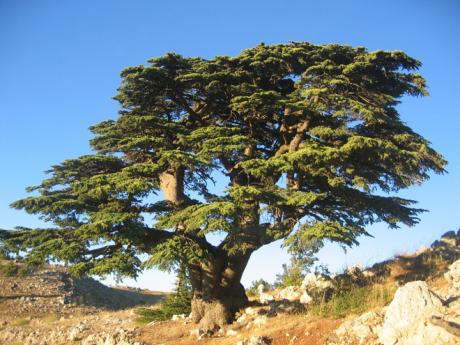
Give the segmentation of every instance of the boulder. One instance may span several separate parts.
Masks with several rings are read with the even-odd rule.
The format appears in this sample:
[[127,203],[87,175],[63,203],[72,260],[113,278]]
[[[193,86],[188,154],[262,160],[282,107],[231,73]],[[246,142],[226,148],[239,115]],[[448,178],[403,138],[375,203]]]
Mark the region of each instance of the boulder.
[[260,284],[257,289],[258,291],[259,297],[259,301],[260,303],[265,304],[273,300],[274,300],[274,296],[265,292],[264,291],[265,288],[263,284]]
[[299,301],[302,294],[298,287],[292,286],[288,286],[278,292],[278,298],[290,301]]
[[323,275],[314,273],[310,273],[305,276],[300,287],[302,291],[306,291],[311,298],[315,301],[320,301],[323,299],[327,299],[330,294],[334,289],[334,285],[330,277]]
[[228,329],[225,334],[227,336],[234,336],[238,335],[238,332],[237,331],[232,329]]
[[313,298],[309,295],[307,291],[304,291],[301,296],[299,302],[305,305],[311,304],[313,302]]
[[292,314],[304,311],[306,306],[298,301],[293,301],[283,300],[281,301],[274,301],[270,303],[270,308],[267,314],[271,316],[277,315],[279,313],[283,313]]
[[454,246],[458,246],[460,243],[458,235],[454,232],[456,231],[449,231],[442,235],[440,241],[446,245],[456,247]]
[[184,314],[174,314],[171,319],[173,321],[185,320],[186,319],[186,315]]
[[257,315],[258,311],[258,310],[252,307],[247,307],[246,309],[245,307],[244,313],[248,315]]
[[113,332],[108,333],[106,332],[102,332],[98,334],[93,334],[84,339],[81,343],[83,345],[141,345],[143,344],[134,340],[134,335],[133,333],[123,329],[118,329]]
[[267,316],[263,315],[261,316],[259,316],[254,319],[253,322],[254,325],[260,328],[261,327],[266,324],[268,320]]
[[88,326],[83,323],[80,323],[76,325],[69,330],[68,333],[67,339],[71,341],[75,341],[80,340],[82,339],[82,335],[84,331],[88,329]]
[[377,335],[383,321],[384,315],[382,312],[376,312],[372,311],[366,313],[355,319],[346,321],[335,331],[336,340],[330,344],[343,345],[347,344],[368,345],[375,345],[380,344]]
[[388,307],[385,316],[383,325],[379,333],[380,342],[384,345],[431,345],[436,344],[453,345],[459,343],[459,339],[441,327],[434,325],[428,321],[434,316],[441,315],[446,311],[440,298],[429,290],[425,281],[415,281],[406,284],[398,289],[393,300]]
[[460,260],[458,260],[454,262],[454,263],[450,265],[448,270],[444,275],[445,278],[449,283],[451,290],[454,294],[460,294]]

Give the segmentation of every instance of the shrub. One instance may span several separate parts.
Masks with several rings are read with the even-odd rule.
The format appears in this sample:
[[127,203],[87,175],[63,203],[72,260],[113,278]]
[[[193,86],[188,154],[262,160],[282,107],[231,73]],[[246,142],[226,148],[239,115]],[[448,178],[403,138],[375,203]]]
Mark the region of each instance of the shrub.
[[258,286],[262,284],[263,285],[265,290],[268,290],[273,288],[273,286],[269,283],[263,279],[259,279],[252,282],[250,287],[247,290],[246,288],[246,293],[248,297],[253,297],[258,295]]
[[141,308],[135,311],[140,317],[136,319],[136,321],[143,324],[155,321],[162,321],[171,319],[172,315],[186,314],[186,315],[190,314],[191,310],[192,289],[190,283],[190,278],[185,267],[180,267],[178,270],[175,291],[159,303],[158,308]]
[[395,286],[388,286],[377,285],[373,286],[369,286],[353,288],[346,290],[336,291],[328,301],[323,301],[310,306],[308,312],[313,315],[324,317],[342,318],[348,315],[359,314],[378,307],[382,307],[390,303],[394,295],[395,290]]
[[29,325],[30,321],[30,319],[26,318],[15,319],[11,324],[14,326],[19,327],[23,327]]
[[275,282],[275,286],[279,288],[284,288],[290,286],[300,286],[305,276],[305,269],[299,260],[291,259],[290,264],[283,264],[282,268],[283,270],[282,274],[277,274]]
[[15,263],[11,262],[8,263],[0,266],[0,274],[1,276],[10,277],[15,276],[17,275],[19,271],[19,267]]

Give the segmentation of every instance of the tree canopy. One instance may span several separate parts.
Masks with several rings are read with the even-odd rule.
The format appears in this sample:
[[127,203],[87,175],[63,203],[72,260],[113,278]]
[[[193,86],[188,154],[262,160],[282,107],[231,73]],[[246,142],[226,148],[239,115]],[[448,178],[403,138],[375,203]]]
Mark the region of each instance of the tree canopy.
[[[125,68],[121,73],[122,83],[115,98],[120,104],[119,116],[92,126],[93,138],[90,143],[94,153],[65,161],[50,168],[48,178],[27,190],[34,195],[13,203],[12,207],[37,215],[54,226],[46,229],[20,229],[1,232],[3,251],[25,255],[32,263],[53,259],[69,263],[74,273],[104,275],[112,272],[135,277],[143,267],[154,266],[167,270],[180,262],[191,269],[194,289],[203,290],[203,272],[212,277],[214,284],[223,287],[238,283],[251,253],[266,244],[282,238],[292,253],[300,254],[319,241],[330,240],[348,246],[356,244],[359,236],[367,234],[366,227],[374,222],[386,222],[390,228],[418,223],[417,215],[423,210],[414,207],[414,201],[395,196],[395,192],[427,180],[431,172],[443,173],[446,162],[427,140],[412,130],[400,117],[397,107],[403,96],[423,96],[428,94],[423,77],[416,73],[422,63],[399,51],[368,51],[364,48],[332,44],[316,45],[304,42],[292,42],[287,44],[259,45],[234,57],[220,56],[211,59],[191,58],[172,53],[148,60],[149,64]],[[221,233],[222,243],[213,246],[206,238],[211,233]],[[225,180],[226,188],[222,193],[212,186],[216,179]]]

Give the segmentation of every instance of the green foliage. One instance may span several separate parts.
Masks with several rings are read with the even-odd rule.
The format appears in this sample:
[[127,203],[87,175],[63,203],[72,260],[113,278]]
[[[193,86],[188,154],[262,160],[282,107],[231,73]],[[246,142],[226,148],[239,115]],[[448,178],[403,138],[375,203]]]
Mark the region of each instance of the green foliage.
[[370,310],[388,305],[391,301],[393,299],[396,288],[393,286],[385,286],[373,285],[375,286],[354,287],[345,290],[341,290],[334,293],[328,301],[323,301],[313,305],[309,306],[308,311],[309,314],[325,317],[342,318],[351,315],[358,315]]
[[19,266],[16,264],[12,262],[8,262],[8,263],[0,265],[0,276],[9,277],[15,276],[18,275],[19,271]]
[[163,299],[157,308],[150,309],[148,308],[141,308],[136,310],[135,313],[141,316],[136,319],[136,321],[143,324],[155,321],[161,321],[170,320],[174,314],[175,315],[185,314],[186,315],[190,314],[191,310],[192,289],[190,283],[190,278],[185,267],[181,265],[177,273],[176,286],[174,292]]
[[282,273],[276,275],[276,279],[274,285],[279,288],[284,288],[290,286],[301,286],[302,282],[305,277],[306,272],[308,269],[300,261],[293,258],[289,264],[282,264]]
[[264,290],[269,290],[273,288],[273,286],[269,283],[263,279],[259,279],[252,282],[250,287],[246,289],[246,293],[249,297],[253,297],[258,295],[258,289],[259,285],[263,285],[264,286]]
[[23,263],[21,264],[16,263],[10,260],[2,262],[4,263],[0,263],[0,276],[8,277],[17,276],[24,277],[30,274],[34,271],[35,267],[32,267]]
[[16,327],[24,327],[30,324],[31,319],[29,318],[20,318],[12,321],[11,325],[12,325]]
[[[403,97],[427,95],[425,81],[416,71],[422,63],[399,51],[373,51],[334,44],[316,45],[305,42],[292,42],[287,44],[267,45],[261,44],[234,57],[219,56],[211,59],[189,58],[172,53],[149,60],[148,64],[126,68],[121,72],[122,82],[116,97],[121,107],[118,118],[103,121],[90,128],[94,135],[90,142],[94,154],[67,160],[51,167],[45,180],[27,190],[35,195],[13,202],[12,207],[31,213],[52,224],[49,228],[0,231],[0,253],[27,257],[27,262],[35,264],[54,260],[68,263],[74,275],[115,273],[119,276],[136,276],[142,268],[152,266],[173,270],[181,260],[190,265],[211,266],[218,256],[238,257],[279,239],[285,239],[285,247],[298,258],[308,258],[310,252],[326,240],[338,242],[344,246],[356,245],[359,236],[367,235],[366,226],[376,222],[385,222],[392,228],[416,224],[421,210],[413,207],[414,201],[396,197],[392,193],[427,180],[430,173],[443,173],[446,162],[441,155],[431,148],[429,142],[406,125],[396,107]],[[219,176],[225,176],[228,182],[225,191],[215,196],[212,185]],[[218,232],[225,238],[219,246],[211,245],[204,236]],[[144,263],[139,260],[139,253],[149,257]],[[157,200],[161,191],[165,198]]]

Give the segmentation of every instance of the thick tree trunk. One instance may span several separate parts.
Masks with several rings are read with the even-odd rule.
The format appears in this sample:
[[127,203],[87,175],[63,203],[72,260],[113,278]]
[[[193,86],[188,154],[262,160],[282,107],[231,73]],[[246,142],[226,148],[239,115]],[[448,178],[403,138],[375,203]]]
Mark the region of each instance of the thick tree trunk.
[[214,331],[222,327],[233,319],[236,312],[248,304],[248,299],[243,286],[240,281],[244,270],[250,257],[250,253],[243,254],[232,256],[228,256],[223,252],[212,264],[200,265],[190,265],[191,278],[194,291],[192,303],[192,321],[199,323],[199,327],[207,331]]

